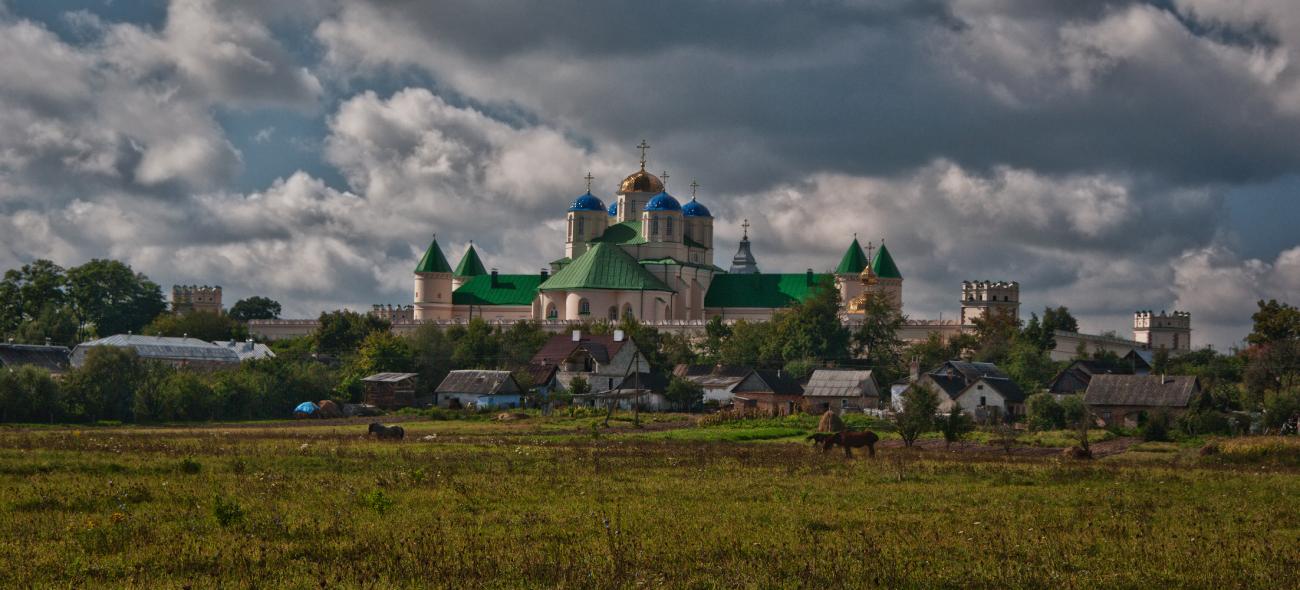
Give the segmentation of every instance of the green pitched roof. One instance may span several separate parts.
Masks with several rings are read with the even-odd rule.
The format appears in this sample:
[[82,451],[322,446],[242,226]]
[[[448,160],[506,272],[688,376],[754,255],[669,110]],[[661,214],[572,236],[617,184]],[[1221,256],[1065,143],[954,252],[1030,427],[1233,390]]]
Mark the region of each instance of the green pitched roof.
[[782,308],[791,306],[809,296],[818,282],[832,279],[831,275],[814,273],[811,285],[806,272],[796,274],[727,274],[714,276],[704,300],[704,307],[726,307]]
[[589,241],[595,243],[608,243],[630,245],[645,244],[647,241],[642,234],[642,223],[639,221],[626,221],[609,226],[600,236]]
[[868,262],[859,243],[855,237],[848,249],[842,257],[838,266],[835,270],[835,274],[855,274],[860,273],[865,269]]
[[471,243],[454,271],[454,275],[460,277],[470,277],[488,274],[472,244]]
[[888,250],[882,241],[873,261],[872,262],[872,269],[876,277],[894,279],[902,279],[901,274]]
[[492,276],[486,274],[472,277],[453,293],[453,303],[457,305],[481,305],[485,306],[498,305],[521,306],[531,305],[536,297],[542,277],[538,274],[511,275],[497,274],[495,286]]
[[419,273],[449,273],[453,271],[438,245],[436,239],[434,239],[419,262],[414,272]]
[[538,288],[543,291],[557,290],[594,289],[627,290],[672,291],[665,283],[641,267],[634,258],[617,245],[600,242],[592,244],[590,249],[557,272]]

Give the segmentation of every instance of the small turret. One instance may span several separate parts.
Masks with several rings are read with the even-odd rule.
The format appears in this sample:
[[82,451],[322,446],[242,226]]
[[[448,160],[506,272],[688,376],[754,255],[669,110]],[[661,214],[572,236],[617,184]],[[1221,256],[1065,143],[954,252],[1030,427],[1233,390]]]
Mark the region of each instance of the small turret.
[[452,312],[453,272],[437,242],[436,233],[425,253],[417,265],[414,275],[414,311],[413,315],[415,320],[440,320],[451,319]]

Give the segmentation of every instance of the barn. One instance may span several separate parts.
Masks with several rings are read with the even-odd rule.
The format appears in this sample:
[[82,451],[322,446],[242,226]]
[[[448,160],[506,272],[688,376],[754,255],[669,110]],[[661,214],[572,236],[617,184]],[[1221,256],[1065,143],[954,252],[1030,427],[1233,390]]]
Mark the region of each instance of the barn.
[[384,409],[393,409],[415,405],[415,392],[417,373],[404,373],[386,372],[371,375],[362,379],[365,403]]

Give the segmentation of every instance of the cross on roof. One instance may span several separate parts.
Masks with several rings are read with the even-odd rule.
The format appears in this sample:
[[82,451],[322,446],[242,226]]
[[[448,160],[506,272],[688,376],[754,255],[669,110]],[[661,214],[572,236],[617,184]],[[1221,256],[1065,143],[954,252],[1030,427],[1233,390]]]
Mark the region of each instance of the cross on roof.
[[642,169],[644,169],[646,161],[646,150],[650,147],[648,143],[643,139],[640,144],[636,147],[641,150],[640,163]]
[[589,170],[584,178],[587,183],[587,192],[590,193],[592,184],[594,177]]
[[744,234],[742,239],[748,240],[747,231],[750,226],[748,219],[744,219],[742,226]]
[[692,189],[692,200],[695,200],[696,196],[697,189],[701,186],[694,178],[690,185]]
[[874,248],[874,243],[870,240],[867,247],[867,258],[869,265],[872,259],[872,255]]
[[661,180],[664,184],[666,186],[667,181],[669,177],[668,172],[669,171],[664,170],[661,174]]

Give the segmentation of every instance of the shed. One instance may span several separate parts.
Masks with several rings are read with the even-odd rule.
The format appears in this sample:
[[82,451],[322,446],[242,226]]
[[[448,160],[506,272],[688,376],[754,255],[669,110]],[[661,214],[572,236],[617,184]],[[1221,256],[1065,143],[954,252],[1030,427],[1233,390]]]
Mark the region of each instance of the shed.
[[5,343],[0,345],[0,367],[12,369],[22,366],[33,366],[38,367],[56,375],[66,372],[70,365],[70,352],[68,348],[60,346],[34,345]]
[[364,391],[364,403],[385,409],[391,409],[411,406],[415,404],[416,373],[403,373],[388,372],[371,375],[362,379]]
[[879,408],[880,398],[879,389],[871,370],[818,369],[814,371],[804,389],[804,411],[812,413],[820,413],[828,411],[875,409]]
[[1095,415],[1106,425],[1138,426],[1150,412],[1165,411],[1175,415],[1186,411],[1189,405],[1200,391],[1199,379],[1193,376],[1135,375],[1094,375],[1090,382],[1084,399]]
[[452,370],[437,388],[435,394],[435,403],[441,407],[452,408],[468,407],[481,408],[514,408],[521,407],[523,402],[523,390],[509,371],[495,370]]

